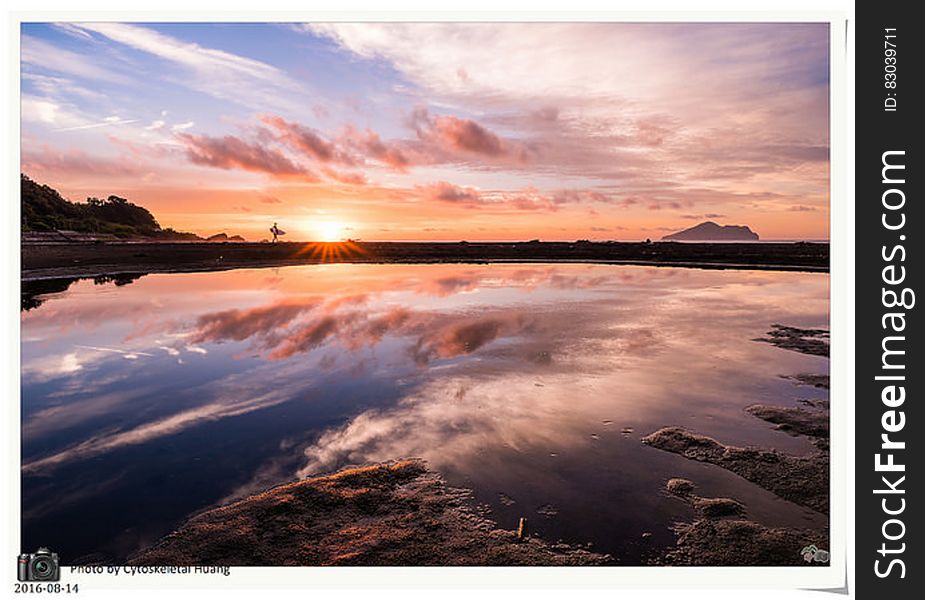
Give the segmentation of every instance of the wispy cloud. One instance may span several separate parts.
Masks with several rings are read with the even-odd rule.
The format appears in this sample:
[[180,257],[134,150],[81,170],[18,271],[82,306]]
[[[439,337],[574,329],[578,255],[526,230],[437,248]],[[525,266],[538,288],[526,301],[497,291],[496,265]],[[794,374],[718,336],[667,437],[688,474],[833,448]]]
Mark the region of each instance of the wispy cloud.
[[92,55],[82,54],[63,49],[55,45],[25,34],[21,39],[21,61],[31,67],[75,76],[87,79],[110,82],[129,83],[130,79],[124,75],[102,66]]
[[225,100],[252,105],[294,107],[290,94],[301,87],[281,70],[267,63],[236,54],[190,42],[186,42],[144,26],[120,23],[82,23],[74,26],[78,29],[105,37],[118,43],[149,54],[180,67],[184,73],[182,80],[186,85]]
[[91,129],[102,127],[104,127],[130,124],[138,121],[135,119],[124,119],[117,116],[111,116],[103,119],[102,121],[67,127],[57,129],[54,131],[73,131]]

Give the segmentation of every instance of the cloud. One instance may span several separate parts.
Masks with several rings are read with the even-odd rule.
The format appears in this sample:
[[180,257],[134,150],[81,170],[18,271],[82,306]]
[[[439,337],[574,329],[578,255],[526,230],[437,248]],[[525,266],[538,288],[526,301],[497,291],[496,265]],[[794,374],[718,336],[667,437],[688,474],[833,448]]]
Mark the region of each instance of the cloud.
[[434,140],[440,144],[455,150],[464,151],[492,156],[496,156],[502,153],[502,142],[500,138],[474,121],[467,119],[462,119],[452,116],[439,116],[431,118],[426,113],[418,119],[424,123],[416,122],[418,133],[422,138]]
[[[69,96],[73,98],[74,94],[69,94],[69,89],[66,85],[58,90],[61,94],[44,97],[35,96],[30,94],[23,94],[20,102],[22,123],[36,123],[47,126],[54,131],[74,131],[134,123],[136,119],[123,119],[113,115],[102,117],[97,114],[87,114],[68,102],[58,99],[58,95]],[[99,99],[92,99],[92,103],[98,103]]]
[[278,139],[294,149],[320,163],[334,163],[351,166],[357,164],[350,156],[342,152],[332,143],[324,139],[314,130],[297,123],[287,121],[278,116],[270,115],[261,115],[260,121],[273,128]]
[[515,314],[496,317],[468,319],[438,327],[435,331],[426,333],[420,337],[411,350],[412,355],[416,363],[425,365],[435,359],[445,359],[470,354],[502,336],[519,334],[533,323],[527,314]]
[[112,158],[95,156],[76,149],[71,149],[62,151],[53,149],[46,145],[42,145],[36,150],[25,150],[21,158],[21,170],[26,173],[39,174],[43,177],[79,176],[132,177],[139,177],[144,175],[146,171],[136,161],[132,161],[125,158]]
[[[159,32],[149,27],[123,23],[80,23],[71,25],[74,30],[97,35],[179,66],[183,70],[171,72],[168,76],[174,78],[179,77],[189,87],[228,101],[254,106],[297,110],[301,103],[292,99],[293,92],[303,88],[300,84],[289,77],[281,70],[264,62],[214,48],[209,48],[193,42],[187,42]],[[95,61],[84,61],[92,65]]]
[[705,214],[683,214],[679,216],[682,218],[691,220],[712,219],[724,218],[727,216],[725,214],[715,213],[707,213]]
[[379,135],[369,129],[360,131],[348,124],[342,137],[348,145],[358,150],[367,156],[380,162],[390,168],[400,172],[405,172],[411,164],[411,160],[405,151],[395,144],[388,144],[382,141]]
[[62,451],[45,457],[26,462],[21,466],[24,473],[42,472],[65,463],[98,455],[126,446],[145,443],[155,439],[175,434],[205,422],[214,421],[245,414],[279,404],[289,400],[288,390],[276,390],[248,397],[248,390],[239,388],[225,393],[243,399],[230,401],[224,400],[206,404],[159,419],[151,421],[130,429],[113,433],[99,434]]
[[21,38],[21,47],[20,58],[23,63],[46,70],[61,73],[65,73],[82,78],[108,82],[129,83],[129,79],[123,75],[100,65],[93,56],[65,50],[43,40],[24,34]]
[[368,183],[367,177],[361,173],[337,171],[328,167],[323,167],[321,171],[325,176],[332,180],[349,185],[364,185]]
[[[476,121],[449,115],[439,115],[433,116],[424,108],[414,110],[409,120],[419,139],[425,143],[425,149],[429,146],[433,147],[430,151],[436,162],[446,161],[453,162],[463,159],[476,157],[486,160],[512,159],[517,162],[526,162],[528,153],[525,148],[513,142],[505,140]],[[434,148],[441,152],[433,152]]]
[[554,212],[564,205],[595,202],[610,203],[615,202],[613,197],[594,190],[560,190],[544,193],[532,187],[527,187],[520,190],[481,190],[471,187],[458,186],[445,181],[441,181],[432,184],[417,186],[414,191],[422,200],[441,202],[470,207],[493,208],[504,210],[511,209],[521,211],[541,211]]
[[117,116],[111,116],[103,119],[102,121],[60,128],[54,130],[60,132],[92,129],[102,127],[121,125],[130,124],[138,121],[135,119],[123,119]]
[[318,302],[291,303],[287,302],[245,310],[237,309],[203,315],[198,318],[195,331],[189,338],[192,343],[233,341],[241,341],[255,336],[266,337],[279,328],[289,325],[295,318],[315,308]]
[[196,164],[225,169],[236,169],[265,174],[275,178],[288,179],[296,179],[309,182],[316,182],[320,179],[308,169],[296,164],[281,152],[256,142],[247,142],[235,136],[230,135],[219,138],[201,135],[178,133],[176,138],[185,144],[188,159]]
[[[252,349],[266,353],[268,358],[278,360],[309,352],[330,341],[335,341],[351,350],[377,344],[386,336],[408,337],[414,341],[408,346],[408,355],[418,364],[475,352],[496,338],[524,332],[532,322],[529,317],[520,313],[503,313],[486,317],[472,317],[421,312],[398,306],[373,314],[367,307],[355,308],[368,302],[369,296],[364,295],[337,297],[324,302],[314,299],[297,302],[282,302],[249,309],[235,309],[201,315],[186,334],[190,343],[218,343],[230,341],[250,341]],[[418,287],[417,291],[443,296],[461,291],[466,284],[443,279],[431,286]]]
[[419,191],[426,200],[430,200],[453,203],[474,204],[480,203],[482,200],[480,193],[474,188],[468,188],[454,185],[445,181],[441,181],[433,184],[418,187]]
[[84,86],[69,78],[29,72],[24,70],[21,75],[23,82],[27,82],[37,90],[43,94],[46,100],[57,99],[64,101],[81,99],[97,103],[107,101],[107,96],[99,91]]
[[[800,194],[823,194],[827,184],[828,138],[828,25],[807,23],[768,24],[756,23],[599,23],[382,23],[370,24],[330,23],[305,25],[305,32],[334,41],[354,58],[388,62],[429,104],[410,115],[419,143],[413,147],[428,159],[425,164],[461,164],[469,168],[499,168],[541,176],[588,178],[611,185],[623,197],[650,195],[647,204],[656,209],[687,205],[684,190],[711,186],[715,195],[779,190],[782,184],[801,187]],[[478,116],[478,121],[459,115],[432,115],[428,106],[450,106]],[[652,194],[667,191],[678,197],[652,202]],[[691,72],[708,74],[702,78],[691,78]],[[727,90],[717,99],[715,89]]]

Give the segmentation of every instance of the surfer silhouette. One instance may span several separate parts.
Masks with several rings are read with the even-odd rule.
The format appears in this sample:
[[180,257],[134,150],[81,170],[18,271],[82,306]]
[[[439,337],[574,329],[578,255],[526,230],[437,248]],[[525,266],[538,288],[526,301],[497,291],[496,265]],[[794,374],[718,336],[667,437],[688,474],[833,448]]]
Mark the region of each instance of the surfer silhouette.
[[273,238],[273,243],[278,242],[278,237],[286,234],[283,230],[279,229],[275,221],[273,225],[270,229],[271,234],[272,232]]

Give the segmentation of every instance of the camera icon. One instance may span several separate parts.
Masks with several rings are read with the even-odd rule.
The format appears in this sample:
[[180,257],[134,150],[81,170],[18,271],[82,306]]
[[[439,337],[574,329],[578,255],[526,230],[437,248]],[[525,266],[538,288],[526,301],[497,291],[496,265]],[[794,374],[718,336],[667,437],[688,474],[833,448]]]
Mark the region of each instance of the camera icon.
[[34,554],[21,554],[18,558],[18,570],[17,574],[19,582],[40,581],[58,581],[60,578],[60,572],[58,555],[41,546]]

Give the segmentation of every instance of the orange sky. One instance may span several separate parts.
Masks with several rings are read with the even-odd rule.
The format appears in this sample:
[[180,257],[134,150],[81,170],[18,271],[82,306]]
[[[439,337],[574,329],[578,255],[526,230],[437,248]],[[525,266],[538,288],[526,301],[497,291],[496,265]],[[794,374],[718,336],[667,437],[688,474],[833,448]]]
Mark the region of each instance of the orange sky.
[[827,239],[829,214],[828,26],[824,24],[434,24],[219,25],[24,24],[22,34],[22,170],[75,201],[116,193],[150,209],[163,226],[208,235],[222,231],[259,241],[274,221],[289,233],[286,239],[455,240],[654,239],[705,220],[748,225],[765,239]]

